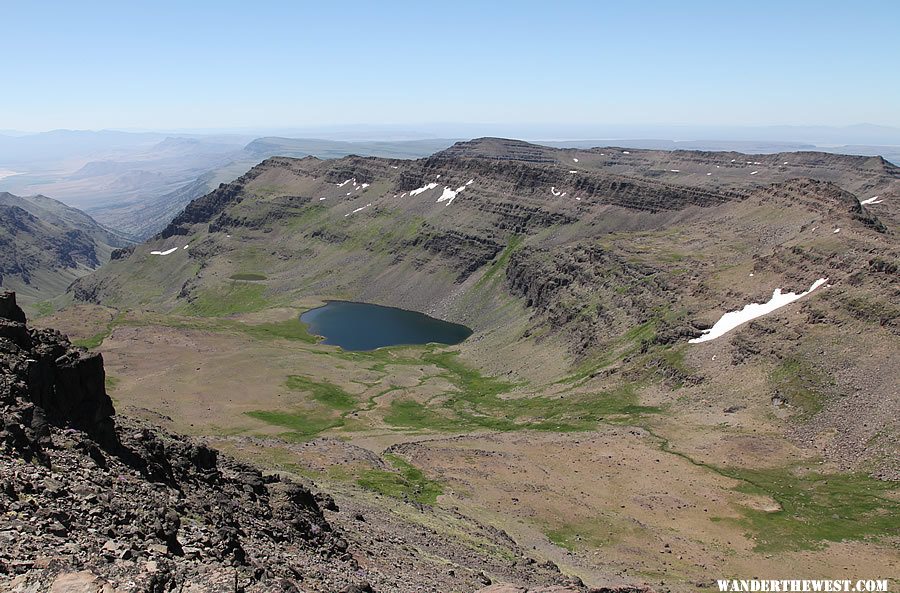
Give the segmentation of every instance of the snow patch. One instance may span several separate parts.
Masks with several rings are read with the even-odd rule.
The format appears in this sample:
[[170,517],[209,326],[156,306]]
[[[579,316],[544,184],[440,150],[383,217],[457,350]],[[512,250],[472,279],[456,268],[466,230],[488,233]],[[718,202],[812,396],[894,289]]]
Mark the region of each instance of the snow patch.
[[675,172],[677,173],[681,171],[678,169],[670,169],[670,172]]
[[623,151],[623,154],[632,154],[628,151]]
[[153,255],[165,256],[170,254],[178,250],[178,247],[174,247],[165,251],[151,251],[150,254]]
[[704,331],[704,335],[690,340],[689,343],[701,343],[715,339],[743,324],[774,311],[809,294],[827,282],[827,278],[820,278],[814,282],[808,290],[799,294],[793,293],[782,293],[780,288],[775,289],[770,300],[766,303],[752,303],[745,305],[743,309],[726,313],[709,329]]
[[412,197],[420,194],[435,188],[439,185],[435,182],[426,184],[425,186],[410,191],[409,194]]
[[579,172],[576,170],[569,170],[569,172],[570,174]]
[[840,232],[842,230],[839,228],[835,228],[833,231],[834,234],[836,234]]
[[448,206],[456,198],[458,194],[467,188],[474,180],[473,180],[455,189],[457,190],[452,190],[448,187],[444,187],[442,194],[437,201],[438,203],[446,201]]
[[562,193],[553,186],[552,185],[550,190],[552,195],[555,196],[560,196],[561,194]]
[[366,205],[356,209],[351,212],[344,215],[344,217],[347,217],[351,215],[359,212],[371,206],[373,204],[370,203],[366,204]]
[[869,198],[860,202],[861,205],[878,204],[882,203],[883,201],[884,200],[879,200],[879,196],[874,196],[871,198]]
[[342,187],[348,183],[349,183],[353,182],[355,186],[355,179],[349,179],[339,184],[336,184],[338,188]]
[[573,161],[576,163],[580,162],[579,161],[579,159],[578,158],[574,158],[573,156]]
[[754,175],[758,174],[758,171],[754,171],[750,173],[750,175]]

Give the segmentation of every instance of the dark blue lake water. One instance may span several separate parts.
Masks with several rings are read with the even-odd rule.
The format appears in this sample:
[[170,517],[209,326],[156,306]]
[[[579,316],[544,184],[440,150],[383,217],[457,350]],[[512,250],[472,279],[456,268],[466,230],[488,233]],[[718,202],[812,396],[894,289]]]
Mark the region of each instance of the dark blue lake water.
[[324,337],[324,343],[340,346],[343,350],[356,351],[365,351],[387,346],[435,343],[452,345],[460,343],[471,335],[472,331],[465,326],[440,320],[417,312],[371,304],[341,301],[332,301],[323,306],[303,313],[299,319],[307,324],[310,332]]

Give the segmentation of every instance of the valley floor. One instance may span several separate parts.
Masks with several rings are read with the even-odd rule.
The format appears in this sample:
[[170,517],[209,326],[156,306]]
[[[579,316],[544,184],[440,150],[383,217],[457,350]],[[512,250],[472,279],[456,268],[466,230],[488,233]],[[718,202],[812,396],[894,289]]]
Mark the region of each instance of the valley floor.
[[[211,445],[270,470],[294,474],[324,485],[347,507],[379,511],[378,527],[353,525],[355,512],[337,519],[354,538],[393,533],[397,540],[383,546],[410,549],[441,570],[476,570],[462,551],[475,548],[488,555],[473,525],[484,525],[504,531],[539,562],[550,560],[593,587],[643,583],[661,591],[713,590],[717,578],[887,578],[900,579],[898,528],[900,496],[895,484],[842,470],[838,461],[824,462],[820,452],[786,437],[790,416],[770,402],[728,392],[714,377],[704,386],[667,385],[638,376],[629,382],[607,380],[601,369],[560,375],[558,361],[533,361],[528,372],[495,373],[502,365],[478,339],[453,347],[404,347],[352,354],[317,342],[297,319],[300,312],[320,302],[311,298],[293,306],[222,318],[167,315],[79,305],[33,323],[58,329],[104,354],[109,391],[120,413],[143,417],[177,432],[205,437]],[[435,533],[444,544],[437,549],[421,549],[414,530],[396,529],[392,522]],[[714,347],[689,350],[676,366],[689,370],[696,356],[725,356]],[[356,559],[364,566],[397,561],[396,557],[374,555]],[[495,564],[482,562],[487,577],[501,577],[502,549]],[[756,393],[756,376],[737,367],[732,373],[746,372],[747,393]]]

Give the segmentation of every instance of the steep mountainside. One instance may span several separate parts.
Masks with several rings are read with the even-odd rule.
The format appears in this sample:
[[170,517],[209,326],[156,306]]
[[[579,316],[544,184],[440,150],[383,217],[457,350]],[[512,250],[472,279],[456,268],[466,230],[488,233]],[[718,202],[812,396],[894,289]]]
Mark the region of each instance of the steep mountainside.
[[[297,287],[320,269],[308,264],[336,250],[376,259],[392,254],[389,260],[364,270],[355,267],[321,285],[325,293],[381,290],[378,279],[392,269],[425,269],[446,296],[467,291],[464,281],[514,242],[528,251],[587,240],[607,241],[629,232],[653,233],[697,223],[723,225],[710,237],[693,237],[723,244],[743,242],[749,238],[724,232],[736,212],[779,213],[783,219],[771,228],[772,237],[759,237],[757,257],[791,239],[829,244],[847,237],[829,237],[840,223],[848,223],[849,241],[858,241],[856,229],[872,230],[874,240],[887,241],[877,216],[892,220],[892,194],[897,191],[898,169],[878,158],[846,157],[820,153],[791,153],[751,157],[734,153],[631,151],[618,149],[558,150],[518,142],[489,139],[459,144],[430,158],[412,162],[350,157],[331,162],[271,158],[235,181],[192,203],[159,237],[179,244],[190,242],[193,248],[178,258],[161,259],[149,255],[150,250],[170,244],[151,243],[136,250],[133,257],[79,285],[79,290],[129,281],[130,272],[166,276],[164,301],[191,296],[191,285],[216,274],[212,264],[232,256],[240,258],[264,244],[273,247],[271,254],[257,254],[274,284]],[[414,306],[434,311],[454,309],[446,297],[440,302],[412,294]],[[109,297],[141,302],[143,292],[110,289]],[[879,194],[878,203],[862,207],[855,201]],[[182,268],[185,261],[202,264],[202,272]],[[291,246],[311,251],[303,257],[292,257]],[[750,226],[754,221],[737,220],[732,224]],[[315,292],[320,288],[314,283],[303,290]],[[231,261],[233,267],[252,265]],[[291,281],[279,279],[278,269]],[[398,301],[403,294],[384,297]],[[872,218],[868,226],[859,217]],[[751,229],[735,228],[744,235]]]
[[97,268],[108,260],[112,250],[128,245],[129,241],[103,227],[86,214],[45,196],[20,197],[0,192],[0,243],[2,250],[0,257],[0,286],[20,291],[24,303],[32,303],[62,294],[73,280]]

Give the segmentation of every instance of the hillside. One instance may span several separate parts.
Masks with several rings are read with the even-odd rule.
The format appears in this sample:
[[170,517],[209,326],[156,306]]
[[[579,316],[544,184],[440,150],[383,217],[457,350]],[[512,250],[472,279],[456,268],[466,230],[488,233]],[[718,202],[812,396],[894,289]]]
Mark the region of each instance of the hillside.
[[[876,574],[896,553],[900,348],[897,223],[900,169],[882,159],[811,152],[748,155],[731,152],[661,151],[624,148],[559,149],[488,137],[459,144],[420,160],[349,157],[327,161],[273,157],[189,205],[152,241],[117,253],[112,263],[73,284],[70,294],[81,305],[52,319],[100,349],[117,379],[116,396],[130,411],[178,431],[206,436],[236,456],[280,470],[314,475],[354,499],[369,489],[486,521],[594,587],[641,581],[685,591],[715,574],[784,570],[819,575]],[[316,342],[296,319],[299,313],[329,299],[357,300],[412,309],[470,326],[475,334],[457,347],[430,346],[349,353]],[[380,463],[394,476],[419,471],[401,487],[371,481]],[[442,489],[433,499],[409,490],[434,482]],[[756,318],[722,334],[729,320],[758,314]]]
[[108,260],[113,249],[128,245],[129,241],[100,225],[86,214],[45,196],[20,197],[4,192],[0,194],[0,242],[3,248],[0,257],[0,287],[19,291],[24,304],[31,304],[63,294],[73,280],[99,267]]

